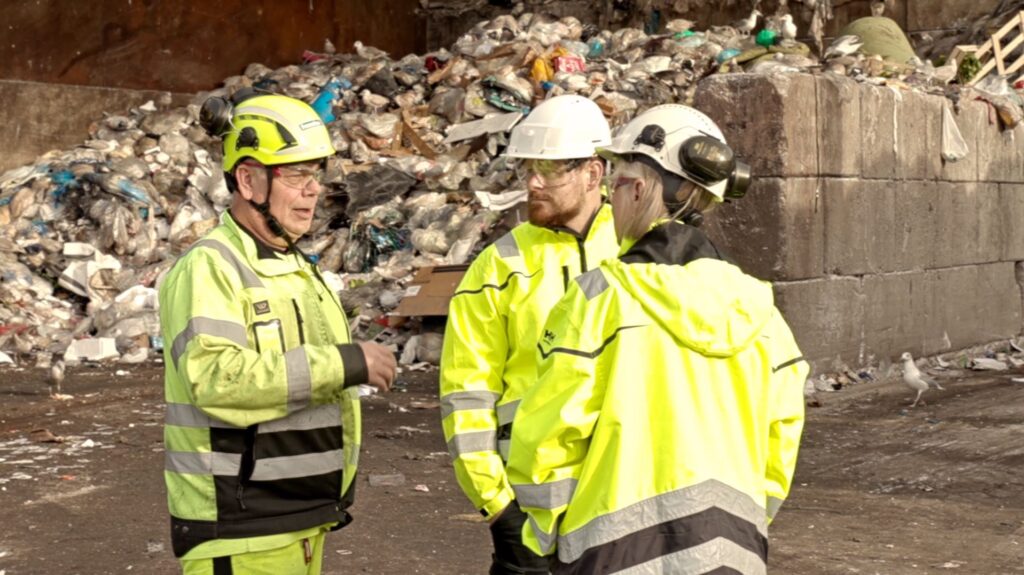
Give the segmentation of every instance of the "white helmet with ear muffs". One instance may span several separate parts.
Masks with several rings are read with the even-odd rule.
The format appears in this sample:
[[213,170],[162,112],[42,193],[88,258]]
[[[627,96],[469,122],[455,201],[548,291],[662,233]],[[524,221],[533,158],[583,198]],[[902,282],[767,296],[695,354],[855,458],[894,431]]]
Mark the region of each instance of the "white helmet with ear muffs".
[[606,151],[648,164],[663,177],[663,194],[666,205],[671,206],[686,199],[674,197],[683,179],[692,182],[713,194],[718,201],[742,197],[749,186],[751,178],[749,165],[737,160],[719,128],[709,117],[695,109],[684,105],[668,104],[654,107],[640,114],[618,131]]

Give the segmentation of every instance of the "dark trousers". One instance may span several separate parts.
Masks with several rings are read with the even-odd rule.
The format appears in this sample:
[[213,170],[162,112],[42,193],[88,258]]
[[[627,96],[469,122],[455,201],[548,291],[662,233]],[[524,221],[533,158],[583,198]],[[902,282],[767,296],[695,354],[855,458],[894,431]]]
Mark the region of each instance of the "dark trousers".
[[527,519],[527,515],[522,511],[516,501],[512,501],[496,520],[490,524],[490,528],[495,551],[492,557],[493,561],[488,575],[540,575],[549,573],[549,563],[547,558],[536,555],[522,543],[522,529]]

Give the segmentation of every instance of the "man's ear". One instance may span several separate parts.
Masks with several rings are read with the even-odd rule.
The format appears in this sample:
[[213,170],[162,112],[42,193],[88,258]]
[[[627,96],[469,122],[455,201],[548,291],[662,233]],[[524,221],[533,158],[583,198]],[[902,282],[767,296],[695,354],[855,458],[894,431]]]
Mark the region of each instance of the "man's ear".
[[588,190],[596,189],[600,187],[601,181],[604,175],[604,168],[605,170],[604,162],[595,159],[590,161],[587,167],[588,183]]
[[254,176],[252,171],[248,167],[240,166],[235,169],[235,178],[237,183],[238,193],[241,194],[242,198],[248,201],[252,201],[254,194],[254,188],[253,184]]

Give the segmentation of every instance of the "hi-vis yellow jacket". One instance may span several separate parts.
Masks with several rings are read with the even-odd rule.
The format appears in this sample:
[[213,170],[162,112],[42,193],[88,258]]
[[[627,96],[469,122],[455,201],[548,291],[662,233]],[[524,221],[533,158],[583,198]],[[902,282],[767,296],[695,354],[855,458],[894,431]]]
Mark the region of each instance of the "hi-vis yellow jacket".
[[504,465],[515,410],[523,393],[536,382],[536,346],[549,309],[563,296],[572,279],[618,253],[610,206],[601,206],[583,238],[569,231],[549,229],[526,223],[517,227],[484,250],[470,267],[451,301],[441,361],[440,390],[443,428],[460,485],[474,505],[488,518],[503,510],[515,497],[507,481]]
[[515,418],[508,473],[520,505],[531,517],[524,527],[524,543],[543,556],[558,551],[554,572],[592,574],[624,571],[650,573],[705,573],[724,568],[749,575],[766,572],[767,526],[789,491],[803,424],[803,386],[808,369],[788,328],[773,304],[772,288],[727,262],[698,230],[674,222],[656,226],[620,258],[580,276],[550,314],[539,348],[539,382],[526,393]]
[[160,287],[160,318],[164,341],[166,417],[165,434],[165,473],[175,555],[196,560],[290,544],[280,535],[347,522],[360,444],[360,413],[357,388],[350,386],[366,382],[366,363],[360,348],[350,342],[347,319],[336,296],[300,256],[279,254],[259,245],[225,212],[220,224],[178,260]]

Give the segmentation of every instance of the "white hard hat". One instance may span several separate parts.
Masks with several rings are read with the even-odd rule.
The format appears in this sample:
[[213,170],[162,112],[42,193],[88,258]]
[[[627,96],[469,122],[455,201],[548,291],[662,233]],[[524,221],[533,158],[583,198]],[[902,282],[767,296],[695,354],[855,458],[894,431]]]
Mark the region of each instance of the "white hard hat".
[[[605,148],[608,152],[623,156],[638,155],[651,159],[664,170],[692,182],[709,191],[720,201],[727,197],[741,197],[749,184],[750,178],[749,166],[736,160],[720,129],[708,116],[691,107],[675,104],[667,104],[651,108],[637,116],[617,132],[611,145]],[[666,195],[675,193],[675,189],[665,189]]]
[[587,158],[595,155],[597,148],[606,147],[611,143],[610,129],[604,116],[597,104],[587,98],[575,95],[563,95],[551,98],[541,103],[512,130],[510,142],[505,153],[506,157],[529,159],[548,159],[553,160]]

